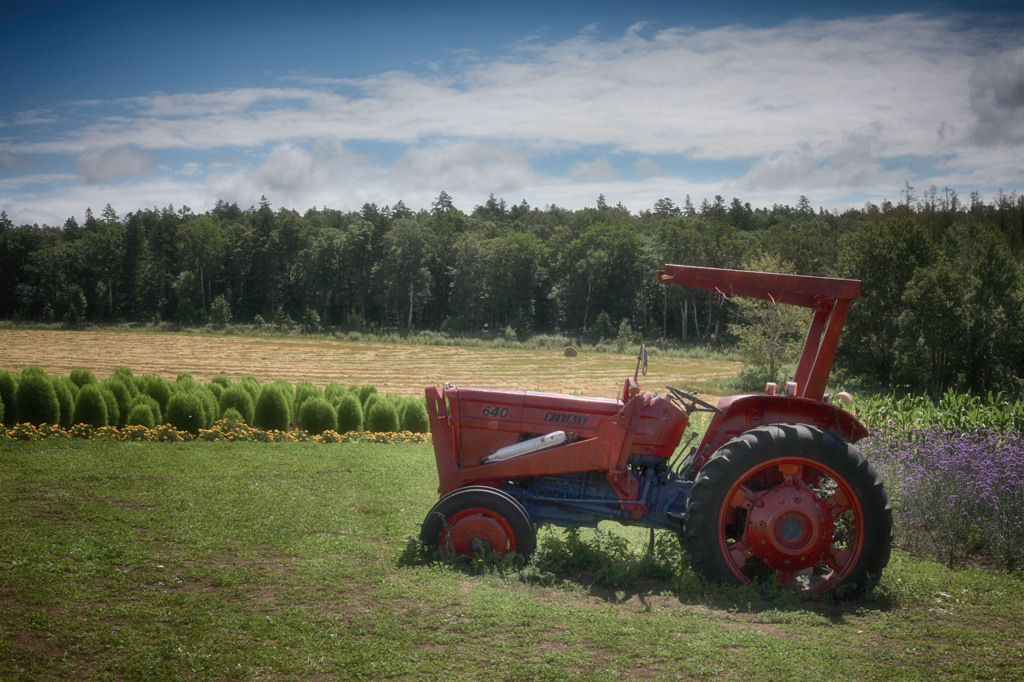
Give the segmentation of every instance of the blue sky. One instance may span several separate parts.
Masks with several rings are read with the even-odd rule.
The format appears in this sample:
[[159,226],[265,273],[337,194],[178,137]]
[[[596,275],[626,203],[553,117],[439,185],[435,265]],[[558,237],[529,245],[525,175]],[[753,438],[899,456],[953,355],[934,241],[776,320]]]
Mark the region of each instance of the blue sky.
[[142,208],[186,205],[201,213],[221,199],[247,207],[266,196],[274,207],[358,210],[364,202],[424,208],[444,189],[467,212],[493,194],[511,203],[577,208],[594,205],[599,195],[639,212],[665,196],[677,201],[737,197],[756,206],[795,202],[802,195],[828,210],[898,199],[907,180],[920,195],[933,186],[991,199],[998,190],[1024,192],[1024,13],[1015,2],[713,2],[332,2],[12,2],[2,0],[5,29],[0,55],[0,208],[15,222],[58,224],[110,203],[119,214]]

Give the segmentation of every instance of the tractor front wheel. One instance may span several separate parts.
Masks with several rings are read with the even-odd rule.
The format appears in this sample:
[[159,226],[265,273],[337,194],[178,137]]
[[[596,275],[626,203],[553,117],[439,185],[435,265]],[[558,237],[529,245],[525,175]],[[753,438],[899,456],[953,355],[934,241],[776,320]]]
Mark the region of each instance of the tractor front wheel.
[[751,430],[725,444],[699,472],[688,498],[685,542],[695,572],[707,581],[731,584],[767,583],[814,594],[859,594],[874,587],[890,557],[893,528],[891,505],[880,477],[855,446],[828,432],[810,426],[778,424]]
[[428,547],[435,548],[439,547],[458,555],[474,555],[493,551],[502,557],[510,551],[528,559],[536,548],[536,535],[528,514],[519,502],[506,493],[494,488],[483,486],[472,486],[455,490],[441,498],[429,512],[421,528],[420,540]]

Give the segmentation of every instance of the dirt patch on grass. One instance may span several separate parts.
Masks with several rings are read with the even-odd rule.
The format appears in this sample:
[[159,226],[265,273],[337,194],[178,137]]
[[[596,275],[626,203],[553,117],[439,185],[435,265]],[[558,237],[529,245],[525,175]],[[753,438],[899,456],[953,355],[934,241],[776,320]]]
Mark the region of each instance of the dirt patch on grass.
[[[236,380],[250,374],[262,382],[282,379],[294,382],[308,380],[321,387],[335,381],[346,385],[372,383],[382,392],[421,396],[424,386],[449,382],[457,385],[529,390],[601,397],[618,397],[624,376],[632,374],[636,363],[632,356],[591,353],[566,358],[561,349],[534,350],[442,347],[322,340],[114,331],[0,330],[0,369],[17,372],[29,365],[38,365],[52,375],[65,376],[78,367],[88,368],[101,379],[111,375],[118,366],[129,366],[136,375],[153,374],[172,379],[184,371],[205,383],[218,373]],[[700,390],[708,397],[721,397],[712,386],[740,372],[741,363],[651,356],[645,389],[659,389],[667,383]]]

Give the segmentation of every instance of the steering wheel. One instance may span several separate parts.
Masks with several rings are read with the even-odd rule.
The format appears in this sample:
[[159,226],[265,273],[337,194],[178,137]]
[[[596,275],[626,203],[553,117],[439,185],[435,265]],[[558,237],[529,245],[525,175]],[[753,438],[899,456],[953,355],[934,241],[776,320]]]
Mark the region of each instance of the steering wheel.
[[669,390],[673,397],[680,401],[687,413],[692,412],[706,412],[721,413],[722,411],[715,406],[689,393],[683,391],[671,385],[664,387]]

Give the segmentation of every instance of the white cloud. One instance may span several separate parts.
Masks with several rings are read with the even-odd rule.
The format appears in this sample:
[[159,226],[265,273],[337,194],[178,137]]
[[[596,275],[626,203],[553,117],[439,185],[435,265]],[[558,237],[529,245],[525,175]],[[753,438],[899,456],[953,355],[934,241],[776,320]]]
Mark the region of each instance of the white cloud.
[[[1019,29],[971,25],[968,19],[905,14],[826,21],[798,21],[771,28],[725,27],[707,30],[682,28],[654,31],[639,23],[609,41],[591,29],[558,43],[524,40],[499,57],[457,55],[456,67],[429,69],[424,76],[395,70],[365,78],[316,78],[288,87],[154,95],[95,104],[96,117],[59,135],[46,132],[37,138],[16,129],[4,139],[0,169],[32,155],[76,155],[76,169],[89,184],[159,171],[183,181],[170,186],[248,205],[264,193],[278,205],[359,205],[364,201],[426,205],[442,189],[465,197],[516,196],[539,206],[579,195],[589,206],[598,194],[642,209],[662,197],[741,194],[744,200],[791,201],[801,194],[835,197],[899,190],[909,166],[921,169],[912,180],[924,185],[960,180],[973,187],[1024,186],[1024,56]],[[648,157],[674,155],[695,162],[732,162],[744,169],[711,182],[672,177]],[[619,182],[606,154],[633,154],[635,173],[648,177],[642,185]],[[552,178],[537,171],[546,155],[557,152],[570,161],[566,178]],[[396,161],[386,162],[352,150],[383,142],[399,149]],[[23,112],[23,125],[53,122],[52,112]],[[174,163],[160,157],[173,151]]]
[[153,158],[149,155],[127,147],[120,148],[85,152],[79,156],[76,162],[76,169],[86,182],[90,184],[97,184],[121,177],[147,174],[152,170],[154,165]]

